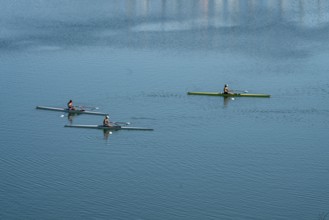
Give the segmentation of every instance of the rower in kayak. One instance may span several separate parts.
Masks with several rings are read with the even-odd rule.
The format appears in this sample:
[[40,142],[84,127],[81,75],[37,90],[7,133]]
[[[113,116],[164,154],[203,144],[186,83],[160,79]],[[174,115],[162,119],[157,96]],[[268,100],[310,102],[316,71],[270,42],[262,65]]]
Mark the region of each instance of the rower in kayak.
[[67,104],[68,110],[75,110],[74,105],[73,107],[73,102],[71,99]]
[[234,94],[231,92],[230,91],[227,84],[224,85],[223,94]]
[[108,114],[107,117],[106,115],[103,121],[103,126],[107,127],[111,127],[109,119],[109,118]]

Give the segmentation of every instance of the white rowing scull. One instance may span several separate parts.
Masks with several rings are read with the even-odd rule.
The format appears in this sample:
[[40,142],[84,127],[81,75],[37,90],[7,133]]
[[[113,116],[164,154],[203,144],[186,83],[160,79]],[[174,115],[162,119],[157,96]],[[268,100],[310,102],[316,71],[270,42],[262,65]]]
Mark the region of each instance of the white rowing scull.
[[105,116],[109,114],[107,113],[99,112],[89,111],[81,109],[70,110],[66,108],[51,107],[43,106],[36,106],[36,109],[47,110],[54,111],[65,112],[71,114],[83,114],[96,115]]
[[154,130],[150,128],[138,127],[133,127],[121,126],[111,122],[111,126],[95,125],[66,125],[63,127],[78,128],[88,128],[93,129],[110,130],[139,130],[150,131]]

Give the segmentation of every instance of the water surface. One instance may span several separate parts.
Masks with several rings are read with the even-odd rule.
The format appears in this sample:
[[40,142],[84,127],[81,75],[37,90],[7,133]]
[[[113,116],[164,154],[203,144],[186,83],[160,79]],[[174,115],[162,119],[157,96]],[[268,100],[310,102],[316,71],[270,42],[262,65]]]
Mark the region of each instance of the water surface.
[[[328,127],[329,105],[327,101],[329,92],[328,65],[329,3],[320,0],[316,2],[275,0],[259,1],[194,0],[118,1],[58,1],[54,3],[46,1],[27,1],[21,2],[2,0],[0,11],[0,97],[2,102],[0,133],[0,218],[5,219],[254,219],[322,219],[328,211]],[[109,112],[112,121],[130,121],[131,125],[154,128],[154,132],[119,131],[108,134],[98,130],[64,128],[64,124],[100,124],[103,117],[82,115],[69,117],[60,113],[36,110],[35,105],[64,107],[70,98],[78,105],[99,107],[98,111]],[[250,93],[270,93],[272,98],[246,98],[224,99],[220,97],[186,96],[186,91],[220,91],[226,82],[233,89],[246,90]]]

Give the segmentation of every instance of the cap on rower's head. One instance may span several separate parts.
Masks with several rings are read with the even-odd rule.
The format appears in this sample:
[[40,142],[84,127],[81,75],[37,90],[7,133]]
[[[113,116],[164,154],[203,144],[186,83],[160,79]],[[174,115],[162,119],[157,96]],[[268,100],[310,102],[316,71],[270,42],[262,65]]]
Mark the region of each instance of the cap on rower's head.
[[228,84],[225,84],[225,87],[228,87]]
[[107,114],[106,118],[109,119],[109,116]]

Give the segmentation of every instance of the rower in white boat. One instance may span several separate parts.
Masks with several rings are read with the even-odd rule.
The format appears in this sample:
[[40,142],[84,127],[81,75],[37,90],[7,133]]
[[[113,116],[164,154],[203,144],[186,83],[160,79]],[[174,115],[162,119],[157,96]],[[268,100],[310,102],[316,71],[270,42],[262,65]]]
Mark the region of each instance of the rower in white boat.
[[106,127],[111,127],[109,119],[109,118],[108,114],[107,117],[106,115],[103,121],[103,126]]
[[71,99],[67,104],[68,110],[75,110],[73,103],[73,102]]

